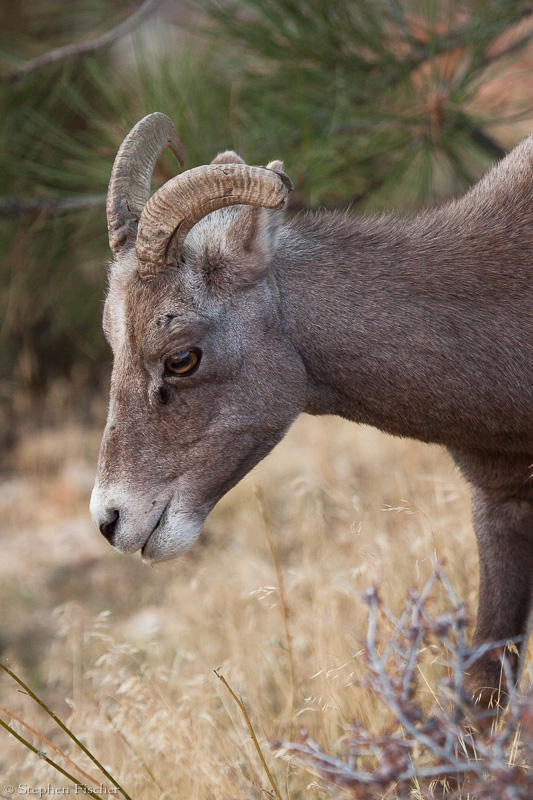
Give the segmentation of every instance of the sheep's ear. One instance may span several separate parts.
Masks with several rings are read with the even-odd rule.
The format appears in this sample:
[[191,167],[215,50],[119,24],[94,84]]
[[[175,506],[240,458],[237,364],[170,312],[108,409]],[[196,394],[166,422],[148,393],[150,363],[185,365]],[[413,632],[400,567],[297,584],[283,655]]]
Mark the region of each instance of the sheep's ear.
[[220,153],[212,160],[211,164],[226,164],[237,163],[244,164],[245,162],[240,156],[233,151],[225,151]]
[[284,173],[284,162],[283,162],[279,160],[276,160],[272,161],[267,164],[267,168],[272,170],[275,171]]
[[[225,236],[223,250],[232,266],[232,271],[236,279],[244,284],[250,284],[261,278],[269,268],[276,251],[280,229],[283,221],[283,210],[274,210],[251,206],[241,206]],[[267,165],[268,169],[284,172],[283,161],[272,161]]]
[[222,248],[225,259],[230,264],[233,276],[239,283],[250,284],[261,278],[269,268],[273,259],[277,245],[279,232],[283,218],[283,211],[266,209],[252,206],[241,206],[233,222],[225,234],[224,243]]

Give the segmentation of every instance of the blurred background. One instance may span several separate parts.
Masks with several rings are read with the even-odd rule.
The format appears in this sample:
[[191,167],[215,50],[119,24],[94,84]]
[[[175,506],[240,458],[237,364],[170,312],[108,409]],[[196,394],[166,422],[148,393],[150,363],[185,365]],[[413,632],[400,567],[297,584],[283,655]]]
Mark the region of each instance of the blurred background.
[[[257,796],[261,780],[237,718],[226,706],[210,670],[224,663],[250,701],[263,736],[280,736],[304,708],[332,714],[316,728],[333,741],[350,715],[365,713],[361,698],[326,703],[332,672],[312,685],[311,676],[350,653],[340,629],[356,631],[362,611],[345,587],[358,591],[379,578],[393,607],[419,581],[434,552],[447,559],[455,587],[475,610],[477,563],[466,488],[442,452],[332,419],[301,419],[275,453],[217,507],[196,550],[177,562],[154,571],[114,553],[92,528],[87,508],[106,409],[110,357],[100,326],[109,252],[106,233],[105,196],[113,159],[126,132],[144,115],[158,109],[173,119],[185,147],[187,168],[209,162],[218,151],[232,147],[253,165],[280,157],[295,184],[291,210],[348,208],[351,213],[416,210],[460,194],[533,128],[533,4],[503,0],[207,0],[195,3],[178,0],[0,0],[0,559],[0,654],[32,681],[136,784],[138,797],[185,797]],[[288,677],[274,568],[254,490],[258,485],[264,497],[266,519],[278,541],[294,615],[298,679]],[[0,776],[46,782],[49,768],[0,738]],[[175,174],[178,164],[166,153],[155,169],[153,189]],[[0,702],[29,715],[19,696],[0,681]],[[209,762],[189,759],[211,741]]]
[[[27,403],[21,396],[41,396],[52,380],[64,377],[85,400],[110,360],[99,327],[108,252],[103,207],[112,160],[124,136],[139,118],[158,109],[174,120],[186,149],[188,167],[209,162],[218,151],[232,147],[253,164],[280,156],[295,184],[292,208],[351,207],[356,212],[394,208],[404,212],[459,194],[530,130],[533,111],[532,46],[533,16],[530,3],[494,1],[340,0],[248,0],[240,2],[192,3],[168,0],[134,4],[120,0],[0,0],[1,144],[0,203],[1,266],[0,271],[0,397],[4,407]],[[154,186],[174,175],[178,164],[170,157],[162,159],[154,177]],[[74,53],[47,64],[46,53],[71,44]],[[3,438],[15,435],[12,424]]]

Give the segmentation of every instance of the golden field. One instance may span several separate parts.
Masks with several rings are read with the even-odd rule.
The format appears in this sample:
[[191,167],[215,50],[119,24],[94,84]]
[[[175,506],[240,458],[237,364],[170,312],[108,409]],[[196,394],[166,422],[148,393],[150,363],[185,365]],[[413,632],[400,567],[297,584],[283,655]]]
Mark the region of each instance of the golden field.
[[[468,488],[444,450],[396,438],[335,418],[302,416],[276,450],[219,503],[194,549],[180,559],[151,569],[137,557],[117,555],[92,526],[87,509],[101,430],[71,421],[24,434],[0,482],[2,657],[66,722],[135,800],[262,798],[270,787],[237,705],[213,672],[217,668],[243,700],[283,799],[330,797],[325,783],[311,772],[272,753],[268,742],[274,738],[295,739],[303,726],[320,745],[334,750],[348,723],[358,717],[374,732],[385,723],[385,716],[367,690],[357,685],[363,671],[357,655],[365,633],[367,610],[359,594],[376,582],[390,610],[400,612],[410,586],[422,587],[436,555],[472,617],[475,613],[478,574],[476,549],[470,516]],[[71,784],[0,729],[0,774],[5,784],[65,788]],[[0,679],[0,703],[42,733],[95,778],[99,772],[4,674]],[[270,532],[284,583],[287,613],[283,619],[278,578],[266,529]],[[432,659],[428,656],[426,680],[433,685]],[[335,797],[353,796],[336,788]],[[286,623],[291,641],[288,653]]]

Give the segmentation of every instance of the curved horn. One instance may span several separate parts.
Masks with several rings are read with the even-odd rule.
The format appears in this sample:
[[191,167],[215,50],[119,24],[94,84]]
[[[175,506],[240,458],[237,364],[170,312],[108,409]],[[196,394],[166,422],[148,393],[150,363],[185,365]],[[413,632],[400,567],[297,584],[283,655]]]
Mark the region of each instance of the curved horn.
[[115,159],[110,180],[106,205],[110,247],[115,256],[124,246],[134,245],[139,220],[143,209],[150,196],[150,183],[155,163],[163,151],[169,146],[182,167],[184,160],[183,148],[173,125],[167,116],[159,112],[155,112],[146,116],[137,123],[123,141]]
[[279,170],[233,163],[229,164],[212,164],[194,168],[171,179],[152,196],[143,209],[137,235],[136,250],[141,265],[140,274],[146,276],[158,273],[177,257],[187,234],[193,226],[209,213],[227,206],[239,204],[258,206],[274,209],[282,209],[292,188],[291,180]]

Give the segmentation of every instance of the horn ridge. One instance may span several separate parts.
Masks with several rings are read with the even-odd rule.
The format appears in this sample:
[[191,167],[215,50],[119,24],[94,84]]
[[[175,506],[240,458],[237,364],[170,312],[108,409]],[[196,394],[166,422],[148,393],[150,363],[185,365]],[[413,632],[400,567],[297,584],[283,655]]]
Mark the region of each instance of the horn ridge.
[[151,178],[157,159],[168,146],[174,154],[183,168],[184,158],[183,147],[172,122],[166,115],[160,112],[155,112],[146,116],[137,123],[122,142],[114,162],[109,185],[106,207],[110,247],[115,256],[124,248],[134,246],[138,224],[144,207],[149,198]]
[[143,208],[137,234],[136,251],[141,265],[140,269],[141,275],[151,276],[163,270],[178,257],[187,234],[196,223],[213,211],[233,205],[242,204],[274,209],[284,208],[292,183],[281,171],[235,163],[225,164],[211,164],[191,169],[171,179],[152,196]]

